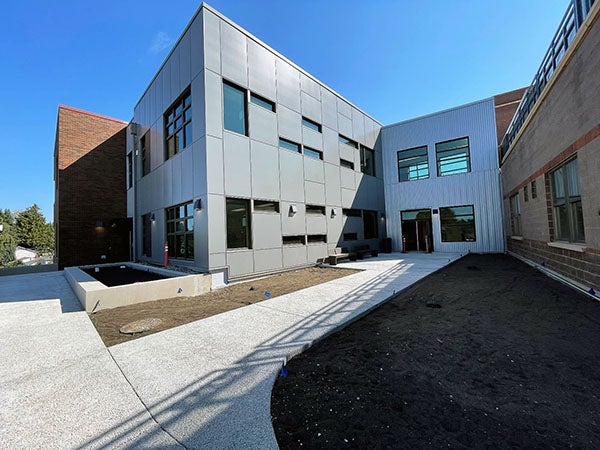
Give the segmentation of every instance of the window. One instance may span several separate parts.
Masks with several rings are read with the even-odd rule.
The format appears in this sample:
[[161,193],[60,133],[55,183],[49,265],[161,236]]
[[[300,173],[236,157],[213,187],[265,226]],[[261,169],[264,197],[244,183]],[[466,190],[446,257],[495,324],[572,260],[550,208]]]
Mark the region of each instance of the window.
[[423,179],[425,179],[429,177],[427,146],[419,147],[403,150],[397,152],[398,162],[398,172],[399,182]]
[[440,208],[441,234],[442,242],[474,242],[476,238],[474,215],[474,208],[471,204],[464,206]]
[[353,170],[354,170],[354,163],[343,159],[340,159],[340,166],[343,167]]
[[131,152],[127,154],[128,178],[128,188],[131,188],[133,185],[133,152],[132,154]]
[[295,143],[291,141],[281,138],[279,138],[279,147],[294,151],[299,153],[301,151],[301,147],[300,144]]
[[323,153],[319,151],[305,146],[303,149],[303,153],[307,156],[317,159],[323,159]]
[[150,163],[151,163],[150,156],[150,132],[148,132],[143,136],[142,136],[140,140],[141,154],[141,158],[142,178],[149,173],[151,168]]
[[537,193],[536,180],[533,180],[531,183],[531,198],[533,199],[537,198]]
[[321,129],[321,125],[305,117],[302,117],[302,125],[317,132],[321,133],[322,127]]
[[269,100],[254,93],[250,93],[250,99],[251,103],[255,104],[264,108],[270,111],[275,112],[275,103]]
[[320,235],[308,235],[307,238],[308,243],[325,243],[327,242],[326,235],[322,234],[318,234]]
[[238,87],[224,80],[223,81],[223,99],[224,129],[244,135],[248,136],[247,117],[247,101],[246,90]]
[[348,217],[362,217],[361,210],[357,209],[343,209],[342,211],[343,215],[347,216]]
[[249,212],[250,208],[249,200],[228,198],[226,199],[227,239],[227,249],[246,248],[251,248],[251,229],[250,216]]
[[354,233],[344,233],[343,236],[343,240],[346,241],[353,241],[357,240],[357,233],[353,232]]
[[306,207],[306,214],[313,214],[324,215],[326,214],[325,207],[326,206],[312,205],[307,204]]
[[357,142],[346,137],[340,134],[341,135],[338,135],[339,142],[346,144],[355,148],[358,149],[358,144]]
[[375,176],[375,167],[374,152],[373,150],[361,145],[361,170],[364,174]]
[[511,228],[512,230],[512,235],[517,236],[522,236],[521,223],[520,202],[518,193],[510,197]]
[[378,236],[377,211],[364,210],[363,215],[364,239],[370,239],[377,238]]
[[578,159],[573,159],[552,172],[551,172],[553,200],[553,214],[555,229],[555,239],[572,242],[584,242],[585,238],[581,200],[579,188],[579,182]]
[[254,212],[266,212],[279,213],[279,202],[272,201],[254,200]]
[[152,257],[152,237],[151,230],[152,222],[150,213],[142,215],[142,255],[148,257]]
[[192,143],[192,126],[191,122],[192,118],[191,97],[191,93],[189,88],[186,93],[171,106],[164,115],[166,152],[165,159],[169,159],[183,150]]
[[282,239],[283,245],[305,245],[305,236],[301,235],[295,235],[293,236],[282,236]]
[[172,207],[166,209],[167,223],[167,239],[169,246],[169,257],[175,258],[190,259],[194,259],[194,229],[193,206],[192,202],[189,202]]
[[528,202],[529,198],[528,191],[528,187],[526,184],[524,187],[524,201],[527,202]]
[[444,176],[470,172],[471,171],[470,160],[469,137],[439,143],[436,143],[437,171],[438,176]]

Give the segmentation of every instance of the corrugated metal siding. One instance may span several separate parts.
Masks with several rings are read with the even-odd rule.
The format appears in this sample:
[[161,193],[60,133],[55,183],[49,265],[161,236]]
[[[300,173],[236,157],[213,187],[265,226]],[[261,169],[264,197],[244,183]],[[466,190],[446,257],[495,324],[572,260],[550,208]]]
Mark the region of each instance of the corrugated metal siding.
[[[475,205],[476,242],[442,243],[439,214],[433,216],[434,251],[449,252],[504,252],[504,239],[500,180],[498,167],[497,142],[493,98],[483,101],[383,128],[382,137],[387,233],[392,239],[394,251],[399,251],[401,247],[401,230],[400,211],[404,210],[469,205]],[[437,177],[436,170],[435,143],[468,136],[470,143],[471,173],[441,177]],[[428,155],[430,179],[398,183],[397,160],[397,150],[428,145]]]

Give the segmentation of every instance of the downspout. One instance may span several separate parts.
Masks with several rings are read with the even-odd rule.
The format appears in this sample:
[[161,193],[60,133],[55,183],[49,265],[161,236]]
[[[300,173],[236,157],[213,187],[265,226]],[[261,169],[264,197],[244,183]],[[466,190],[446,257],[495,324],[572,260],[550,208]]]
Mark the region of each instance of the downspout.
[[137,238],[138,208],[137,175],[138,145],[138,124],[132,121],[130,121],[129,130],[132,137],[133,146],[132,151],[132,170],[133,204],[132,233],[132,239],[130,251],[131,261],[137,261]]

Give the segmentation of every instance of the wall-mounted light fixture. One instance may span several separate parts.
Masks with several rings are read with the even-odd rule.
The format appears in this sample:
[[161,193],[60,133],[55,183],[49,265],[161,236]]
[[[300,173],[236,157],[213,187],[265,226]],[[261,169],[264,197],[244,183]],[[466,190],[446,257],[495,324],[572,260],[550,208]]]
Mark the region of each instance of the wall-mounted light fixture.
[[335,218],[337,214],[336,215],[336,211],[333,207],[331,210],[331,218]]
[[97,220],[95,224],[96,228],[103,228],[104,226],[104,222],[101,220]]
[[296,214],[297,212],[297,206],[295,204],[291,204],[289,210],[289,216],[292,216]]
[[381,221],[385,221],[385,213],[381,213]]
[[155,214],[153,213],[152,212],[150,218],[152,222],[155,222],[156,218],[155,219]]
[[203,200],[199,199],[195,201],[194,206],[195,211],[199,211],[202,210],[202,201]]

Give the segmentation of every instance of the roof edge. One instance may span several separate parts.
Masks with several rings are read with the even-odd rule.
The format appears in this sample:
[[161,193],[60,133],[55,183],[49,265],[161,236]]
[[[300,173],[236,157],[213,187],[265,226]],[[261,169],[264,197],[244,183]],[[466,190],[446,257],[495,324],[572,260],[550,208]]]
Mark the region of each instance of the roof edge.
[[65,105],[59,103],[58,108],[59,110],[62,109],[80,113],[88,115],[106,120],[108,120],[116,122],[123,124],[128,124],[128,122],[118,119],[103,115],[95,113],[85,110]]

